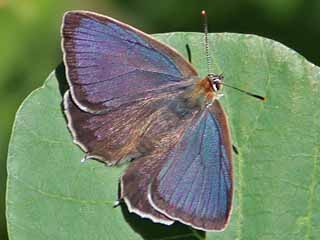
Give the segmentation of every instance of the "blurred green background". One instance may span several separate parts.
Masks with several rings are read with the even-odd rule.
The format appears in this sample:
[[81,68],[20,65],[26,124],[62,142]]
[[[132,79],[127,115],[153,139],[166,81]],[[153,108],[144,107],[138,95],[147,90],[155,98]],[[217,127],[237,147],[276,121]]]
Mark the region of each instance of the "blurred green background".
[[228,0],[192,1],[164,0],[160,1],[140,0],[93,0],[89,1],[79,0],[0,0],[0,115],[0,230],[0,239],[6,239],[5,206],[6,160],[8,143],[15,112],[23,99],[34,89],[40,86],[52,70],[61,62],[60,39],[59,35],[61,20],[64,11],[71,9],[83,9],[90,10],[114,17],[149,33],[184,31],[202,31],[200,12],[203,8],[207,10],[209,17],[209,32],[235,32],[256,34],[279,41],[299,52],[316,65],[320,65],[319,51],[320,35],[320,0],[270,0],[266,1],[252,0]]

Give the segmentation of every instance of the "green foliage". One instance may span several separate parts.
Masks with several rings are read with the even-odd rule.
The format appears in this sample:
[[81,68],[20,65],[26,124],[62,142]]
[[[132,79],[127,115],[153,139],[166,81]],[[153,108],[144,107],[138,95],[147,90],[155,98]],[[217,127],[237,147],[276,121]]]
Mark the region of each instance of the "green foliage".
[[[213,61],[213,70],[217,73],[224,73],[226,83],[267,96],[267,102],[260,102],[252,98],[225,87],[224,96],[221,100],[228,114],[234,143],[238,148],[240,153],[234,159],[235,191],[233,212],[229,226],[224,232],[206,234],[206,239],[316,239],[320,234],[320,120],[320,70],[295,52],[276,42],[251,35],[229,34],[211,34],[210,39]],[[79,163],[84,153],[72,143],[61,108],[62,98],[59,89],[58,80],[63,83],[63,76],[57,71],[51,74],[43,86],[32,93],[24,102],[17,113],[10,144],[8,159],[7,216],[10,240],[33,239],[184,239],[205,239],[204,234],[178,224],[168,228],[130,214],[125,209],[113,208],[113,203],[117,196],[118,178],[126,166],[110,168],[94,161]],[[194,33],[175,33],[156,36],[174,47],[186,56],[185,43],[191,46],[193,63],[203,77],[206,73],[206,60],[203,50],[202,35]]]

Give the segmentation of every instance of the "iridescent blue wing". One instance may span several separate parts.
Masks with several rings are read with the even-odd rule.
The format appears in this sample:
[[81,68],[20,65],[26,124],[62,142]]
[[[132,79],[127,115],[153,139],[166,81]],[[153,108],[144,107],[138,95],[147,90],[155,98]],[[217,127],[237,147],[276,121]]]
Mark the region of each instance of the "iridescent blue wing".
[[66,66],[66,73],[70,88],[73,100],[78,107],[85,111],[93,113],[104,112],[125,105],[151,98],[157,97],[160,93],[167,92],[179,91],[180,88],[190,84],[186,79],[197,74],[193,67],[179,54],[174,50],[154,39],[150,36],[132,27],[111,18],[90,12],[80,11],[73,11],[65,13],[62,28],[62,47],[64,54],[64,62]]
[[232,175],[232,156],[229,132],[225,115],[219,103],[215,101],[210,109],[204,110],[198,118],[194,119],[190,127],[185,132],[176,146],[169,151],[161,167],[149,188],[149,201],[154,208],[171,219],[179,221],[189,225],[195,228],[207,231],[216,231],[224,229],[229,219],[232,203],[233,186]]

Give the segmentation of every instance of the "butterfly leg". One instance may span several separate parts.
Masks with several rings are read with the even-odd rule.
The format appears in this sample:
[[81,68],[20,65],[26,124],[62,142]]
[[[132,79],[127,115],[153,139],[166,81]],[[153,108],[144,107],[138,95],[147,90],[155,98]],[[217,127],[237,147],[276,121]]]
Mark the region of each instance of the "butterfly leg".
[[191,50],[189,44],[186,44],[186,48],[188,56],[188,59],[190,63],[192,63]]
[[115,201],[113,205],[113,208],[116,208],[120,206],[123,201],[123,199],[119,199]]
[[233,144],[232,143],[232,148],[234,153],[237,155],[239,154],[238,148]]
[[88,155],[88,153],[84,154],[86,155],[79,161],[82,163],[86,162],[89,158]]

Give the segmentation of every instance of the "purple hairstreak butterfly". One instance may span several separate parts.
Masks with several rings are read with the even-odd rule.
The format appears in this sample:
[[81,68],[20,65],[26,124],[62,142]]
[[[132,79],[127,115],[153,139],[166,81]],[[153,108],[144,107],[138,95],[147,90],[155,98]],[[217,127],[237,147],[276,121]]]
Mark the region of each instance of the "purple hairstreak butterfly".
[[[208,231],[219,231],[225,228],[229,220],[232,206],[233,192],[232,147],[226,114],[218,100],[223,83],[223,76],[210,73],[204,78],[199,77],[194,67],[176,51],[145,33],[112,18],[87,11],[71,11],[64,14],[62,29],[62,47],[66,69],[66,75],[70,89],[64,95],[64,106],[69,128],[75,141],[86,153],[86,158],[93,158],[110,165],[117,165],[127,161],[132,161],[120,179],[120,200],[124,201],[130,211],[158,223],[169,225],[176,221],[189,225],[196,229]],[[207,42],[207,24],[205,24],[205,42]],[[207,56],[210,60],[207,47]]]

